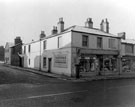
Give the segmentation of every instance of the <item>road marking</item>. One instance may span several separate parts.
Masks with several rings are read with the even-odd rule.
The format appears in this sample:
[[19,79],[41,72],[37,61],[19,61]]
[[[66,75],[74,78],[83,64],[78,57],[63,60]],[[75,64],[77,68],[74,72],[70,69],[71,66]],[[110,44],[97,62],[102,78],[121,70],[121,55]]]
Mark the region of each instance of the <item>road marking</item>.
[[64,95],[71,94],[84,92],[89,91],[87,90],[82,90],[78,91],[70,92],[58,93],[54,94],[42,95],[36,96],[26,97],[31,99],[34,98],[38,98],[42,97],[55,96]]
[[48,97],[55,96],[66,95],[71,94],[80,93],[88,91],[89,90],[78,90],[80,91],[67,92],[59,93],[51,94],[43,95],[33,96],[20,98],[11,99],[1,100],[0,102],[4,102],[17,100],[30,99],[37,98]]

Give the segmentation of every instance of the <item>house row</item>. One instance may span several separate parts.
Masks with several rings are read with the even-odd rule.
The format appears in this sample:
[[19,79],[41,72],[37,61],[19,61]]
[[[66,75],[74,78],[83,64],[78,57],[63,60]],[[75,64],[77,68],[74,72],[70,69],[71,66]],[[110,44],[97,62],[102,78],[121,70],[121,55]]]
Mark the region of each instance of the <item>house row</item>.
[[109,31],[109,23],[107,19],[101,21],[100,28],[94,28],[93,26],[93,22],[91,18],[88,18],[84,24],[84,26],[81,26],[75,25],[68,28],[64,28],[64,23],[63,18],[60,18],[56,28],[56,26],[54,26],[52,30],[51,35],[47,36],[45,34],[42,30],[40,35],[39,40],[30,42],[31,43],[22,43],[20,36],[16,38],[15,41],[14,45],[10,43],[7,43],[5,47],[5,63],[11,64],[12,65],[30,68],[40,70],[44,72],[50,72],[63,75],[74,77],[76,76],[78,71],[77,69],[79,66],[79,71],[81,76],[84,77],[96,75],[118,75],[122,74],[135,73],[135,41],[133,40],[128,40],[126,39],[126,35],[124,32],[120,33],[118,33],[118,35],[111,34]]

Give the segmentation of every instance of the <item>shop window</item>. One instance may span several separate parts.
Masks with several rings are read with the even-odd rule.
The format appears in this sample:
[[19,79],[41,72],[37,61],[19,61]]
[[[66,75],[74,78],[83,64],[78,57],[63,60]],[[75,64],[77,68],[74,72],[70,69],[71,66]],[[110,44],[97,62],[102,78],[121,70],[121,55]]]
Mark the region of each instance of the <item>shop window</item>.
[[82,46],[87,47],[88,47],[88,36],[84,35],[82,37]]
[[133,45],[131,44],[126,44],[125,47],[125,52],[128,53],[133,53]]
[[117,71],[117,61],[116,57],[110,56],[111,57],[106,57],[104,60],[104,71]]
[[80,60],[80,64],[81,66],[80,71],[83,72],[95,72],[97,70],[98,66],[98,59],[97,61],[96,57],[92,56],[90,57],[85,57]]
[[43,60],[43,68],[47,67],[46,66],[46,57],[44,57]]
[[58,37],[58,48],[61,48],[62,46],[62,37]]
[[109,39],[109,48],[111,48],[115,49],[116,48],[115,45],[115,39]]
[[102,38],[101,37],[97,37],[97,48],[102,48]]
[[127,59],[123,58],[122,61],[122,72],[130,72],[130,66],[131,64],[129,59]]

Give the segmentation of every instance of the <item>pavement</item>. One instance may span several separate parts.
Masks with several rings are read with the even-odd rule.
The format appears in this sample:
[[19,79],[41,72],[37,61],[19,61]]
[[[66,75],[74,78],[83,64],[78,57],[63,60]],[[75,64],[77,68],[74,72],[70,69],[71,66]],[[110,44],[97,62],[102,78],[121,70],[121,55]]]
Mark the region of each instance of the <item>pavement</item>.
[[134,74],[132,73],[133,74],[129,73],[117,75],[111,75],[99,76],[95,76],[85,77],[75,78],[63,75],[51,73],[46,72],[37,70],[35,69],[21,67],[9,65],[10,64],[3,64],[3,65],[11,68],[20,70],[34,73],[41,75],[50,77],[59,79],[66,80],[74,82],[81,82],[92,81],[101,80],[105,80],[120,79],[135,79],[135,72]]

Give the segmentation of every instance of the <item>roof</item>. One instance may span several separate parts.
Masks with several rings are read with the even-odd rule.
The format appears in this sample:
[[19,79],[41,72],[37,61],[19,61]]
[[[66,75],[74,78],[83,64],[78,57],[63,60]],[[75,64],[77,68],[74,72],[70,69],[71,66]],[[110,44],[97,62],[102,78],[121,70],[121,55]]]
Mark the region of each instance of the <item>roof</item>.
[[[119,38],[121,38],[117,36],[110,33],[106,33],[106,32],[99,30],[101,29],[93,28],[88,28],[84,26],[80,26],[74,25],[66,29],[62,32],[57,34],[52,35],[52,34],[43,38],[42,39],[41,41],[49,38],[57,36],[62,34],[65,33],[73,31],[78,32],[92,34],[96,35],[105,36]],[[32,44],[33,43],[38,42],[41,40],[35,40],[37,41],[33,41],[29,43],[23,44],[24,45]]]
[[10,47],[12,48],[19,45],[23,45],[23,43],[19,43]]
[[135,44],[135,40],[133,39],[127,39],[123,40],[122,38],[122,43],[133,44]]
[[110,33],[106,33],[106,32],[99,30],[101,29],[93,28],[88,28],[84,26],[79,26],[76,25],[72,26],[66,29],[61,33],[53,35],[47,36],[46,39],[49,38],[59,35],[60,35],[67,32],[72,31],[78,32],[91,34],[104,36],[115,37],[120,38],[116,35],[114,35]]
[[[10,42],[7,42],[6,45],[8,45],[10,47],[14,46],[14,43]],[[5,45],[5,47],[6,47],[6,46]]]
[[98,35],[108,36],[113,37],[118,37],[118,36],[108,33],[105,32],[100,30],[101,29],[93,28],[89,28],[82,26],[76,26],[74,27],[73,27],[72,31],[74,31],[86,33]]

